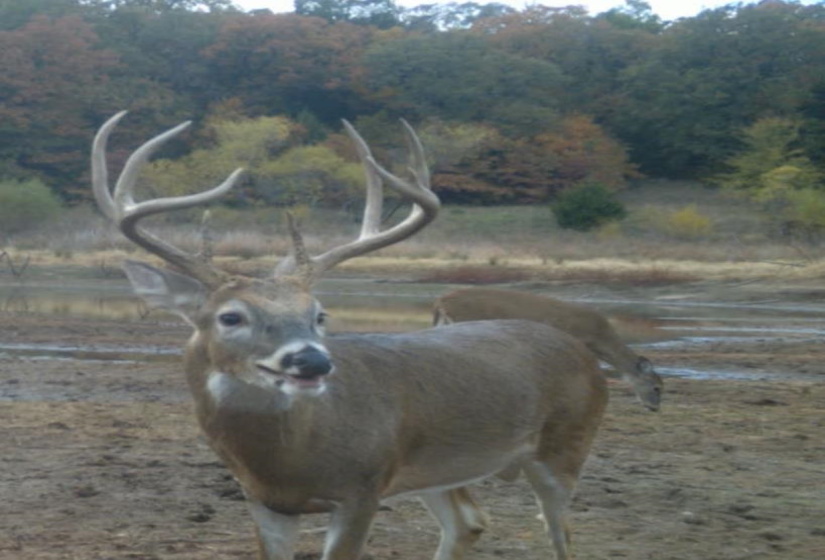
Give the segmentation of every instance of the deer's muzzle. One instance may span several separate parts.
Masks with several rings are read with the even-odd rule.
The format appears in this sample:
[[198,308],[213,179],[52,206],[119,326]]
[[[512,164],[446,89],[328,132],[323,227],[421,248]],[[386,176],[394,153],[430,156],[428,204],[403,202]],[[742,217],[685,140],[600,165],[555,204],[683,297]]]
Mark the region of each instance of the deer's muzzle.
[[292,343],[287,345],[268,358],[255,363],[261,373],[275,376],[278,380],[278,386],[288,392],[323,389],[324,385],[324,378],[333,372],[334,367],[326,349],[319,345],[311,343]]
[[[333,366],[331,360],[327,354],[312,346],[308,346],[298,352],[286,354],[281,361],[282,370],[296,377],[303,378],[313,378],[327,375],[332,372]],[[298,373],[293,373],[296,369]]]

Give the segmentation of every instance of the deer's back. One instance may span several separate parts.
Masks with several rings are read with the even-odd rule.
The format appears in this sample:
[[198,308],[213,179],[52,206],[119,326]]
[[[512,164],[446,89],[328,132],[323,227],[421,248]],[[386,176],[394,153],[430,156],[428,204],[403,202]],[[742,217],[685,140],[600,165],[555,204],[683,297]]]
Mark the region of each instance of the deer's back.
[[521,319],[539,322],[561,330],[584,342],[591,350],[601,345],[612,344],[615,338],[614,331],[605,317],[587,307],[549,297],[514,291],[483,288],[468,288],[449,293],[441,297],[436,304],[436,312],[448,316],[452,322],[511,319]]
[[[385,393],[386,400],[401,401],[411,409],[422,410],[434,420],[443,414],[453,416],[461,409],[477,414],[478,407],[500,412],[514,411],[503,416],[517,417],[522,410],[528,415],[543,414],[546,408],[567,400],[569,407],[599,396],[604,379],[592,354],[576,339],[554,328],[529,321],[507,320],[469,322],[404,334],[329,337],[328,345],[337,369],[340,384],[352,396],[353,388],[369,386]],[[330,389],[337,383],[333,377]]]

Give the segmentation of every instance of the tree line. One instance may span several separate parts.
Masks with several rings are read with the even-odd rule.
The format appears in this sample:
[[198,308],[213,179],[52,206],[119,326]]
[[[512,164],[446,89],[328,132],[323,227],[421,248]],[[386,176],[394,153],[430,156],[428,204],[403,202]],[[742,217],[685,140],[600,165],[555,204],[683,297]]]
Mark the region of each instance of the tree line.
[[[110,159],[115,168],[138,143],[183,120],[195,120],[194,132],[169,147],[148,175],[155,188],[198,188],[241,163],[251,171],[235,204],[345,201],[354,196],[361,180],[349,144],[341,134],[340,118],[351,120],[379,152],[397,144],[398,117],[408,119],[420,133],[433,161],[433,185],[447,201],[482,204],[540,202],[576,185],[597,183],[613,190],[637,176],[718,180],[742,188],[743,173],[772,173],[774,184],[795,169],[804,168],[804,188],[817,195],[825,163],[825,6],[775,0],[726,6],[674,21],[663,21],[641,0],[596,15],[578,7],[513,9],[500,4],[457,3],[401,9],[391,0],[295,0],[295,13],[245,12],[224,0],[0,0],[0,180],[41,180],[68,203],[88,198],[88,149],[96,128],[114,112],[127,107],[132,113],[114,141]],[[772,169],[755,169],[766,162],[753,149],[773,150]]]

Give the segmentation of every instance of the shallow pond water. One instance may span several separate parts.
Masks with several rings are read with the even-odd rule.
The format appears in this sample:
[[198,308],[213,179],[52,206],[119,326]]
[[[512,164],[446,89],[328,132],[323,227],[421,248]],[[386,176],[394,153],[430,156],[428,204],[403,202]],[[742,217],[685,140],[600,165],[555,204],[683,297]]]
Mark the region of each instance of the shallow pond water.
[[[817,340],[825,336],[825,306],[771,303],[746,304],[717,302],[707,303],[645,300],[597,299],[575,299],[608,315],[624,339],[642,351],[646,348],[683,348],[726,343],[771,342]],[[426,328],[430,325],[432,300],[450,290],[451,286],[342,279],[332,279],[319,282],[315,293],[330,312],[330,332],[398,332]],[[43,314],[82,318],[139,319],[149,312],[132,294],[124,280],[104,280],[96,283],[93,289],[86,285],[24,284],[20,285],[0,285],[0,310],[21,313]],[[180,348],[173,346],[167,347],[132,345],[128,346],[21,344],[5,340],[0,332],[0,359],[6,359],[132,362],[178,359]],[[822,379],[822,376],[762,371],[710,371],[688,368],[658,367],[662,375],[703,379]]]

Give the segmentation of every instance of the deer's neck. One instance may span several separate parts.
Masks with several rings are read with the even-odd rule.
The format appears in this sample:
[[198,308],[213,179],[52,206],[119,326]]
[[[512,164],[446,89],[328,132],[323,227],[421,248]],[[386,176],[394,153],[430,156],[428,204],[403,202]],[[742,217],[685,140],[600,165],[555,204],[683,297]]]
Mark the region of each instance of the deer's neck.
[[296,399],[279,390],[275,385],[266,387],[251,384],[235,375],[210,368],[192,367],[187,363],[187,379],[197,407],[199,416],[266,416],[269,423],[281,416],[285,420],[293,411]]

